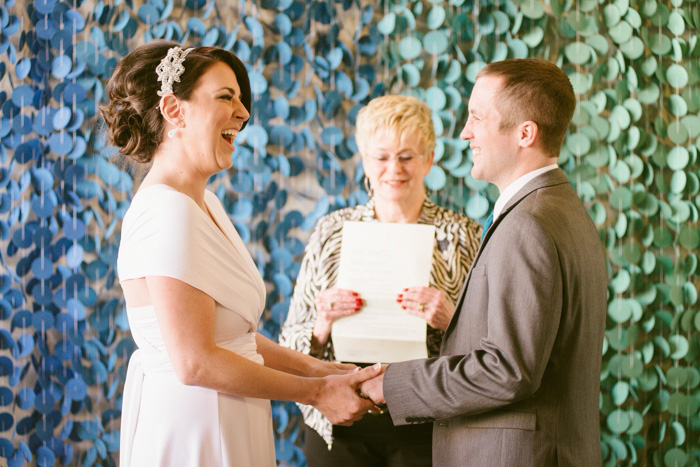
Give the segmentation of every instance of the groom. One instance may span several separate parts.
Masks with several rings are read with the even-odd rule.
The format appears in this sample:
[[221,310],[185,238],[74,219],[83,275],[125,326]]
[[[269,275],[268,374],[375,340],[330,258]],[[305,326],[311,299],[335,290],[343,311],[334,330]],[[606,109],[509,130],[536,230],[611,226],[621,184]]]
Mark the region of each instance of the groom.
[[433,463],[440,466],[601,466],[598,401],[601,355],[606,309],[607,275],[603,250],[595,227],[563,172],[557,166],[557,158],[576,105],[572,87],[564,72],[547,61],[524,59],[491,63],[480,72],[469,101],[469,117],[460,138],[470,141],[473,159],[472,177],[495,184],[500,192],[493,214],[493,223],[487,229],[444,339],[439,358],[408,361],[389,365],[384,374],[364,384],[361,390],[377,403],[386,403],[395,425],[434,422]]

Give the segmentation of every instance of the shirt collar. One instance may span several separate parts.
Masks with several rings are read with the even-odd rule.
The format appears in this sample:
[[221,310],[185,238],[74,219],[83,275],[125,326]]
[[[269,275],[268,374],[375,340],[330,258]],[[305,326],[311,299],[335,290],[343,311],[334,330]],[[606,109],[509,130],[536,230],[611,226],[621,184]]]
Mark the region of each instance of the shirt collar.
[[503,210],[508,201],[522,188],[530,181],[542,174],[557,168],[558,164],[553,164],[530,172],[520,177],[507,186],[500,195],[495,204],[493,220],[495,221]]

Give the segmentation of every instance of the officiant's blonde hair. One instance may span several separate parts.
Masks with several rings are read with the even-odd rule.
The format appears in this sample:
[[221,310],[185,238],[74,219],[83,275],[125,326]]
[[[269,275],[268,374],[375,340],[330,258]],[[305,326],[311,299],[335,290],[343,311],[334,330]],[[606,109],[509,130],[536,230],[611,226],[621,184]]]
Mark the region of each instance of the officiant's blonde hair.
[[396,95],[388,95],[375,98],[359,111],[356,122],[356,131],[355,138],[361,155],[367,155],[369,149],[368,144],[372,136],[379,130],[388,129],[395,131],[401,140],[408,135],[416,133],[420,135],[423,148],[423,155],[427,156],[434,150],[436,138],[430,109],[424,102],[412,96]]

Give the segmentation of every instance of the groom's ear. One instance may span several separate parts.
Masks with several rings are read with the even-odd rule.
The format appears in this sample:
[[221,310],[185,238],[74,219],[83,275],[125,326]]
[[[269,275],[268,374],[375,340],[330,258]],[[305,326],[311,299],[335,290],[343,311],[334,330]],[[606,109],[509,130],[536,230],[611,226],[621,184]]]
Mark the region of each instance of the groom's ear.
[[519,146],[523,148],[530,147],[534,146],[538,140],[539,134],[539,129],[536,123],[532,121],[527,121],[520,124],[518,130],[518,142]]

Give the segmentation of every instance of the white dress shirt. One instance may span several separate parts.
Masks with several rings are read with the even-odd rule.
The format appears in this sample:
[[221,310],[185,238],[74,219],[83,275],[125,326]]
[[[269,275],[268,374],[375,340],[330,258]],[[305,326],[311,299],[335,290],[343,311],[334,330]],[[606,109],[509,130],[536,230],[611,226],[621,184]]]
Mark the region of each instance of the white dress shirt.
[[522,188],[531,180],[540,175],[551,170],[558,168],[558,164],[553,164],[530,172],[520,177],[507,186],[500,195],[495,204],[493,220],[495,221],[498,217],[509,200]]

